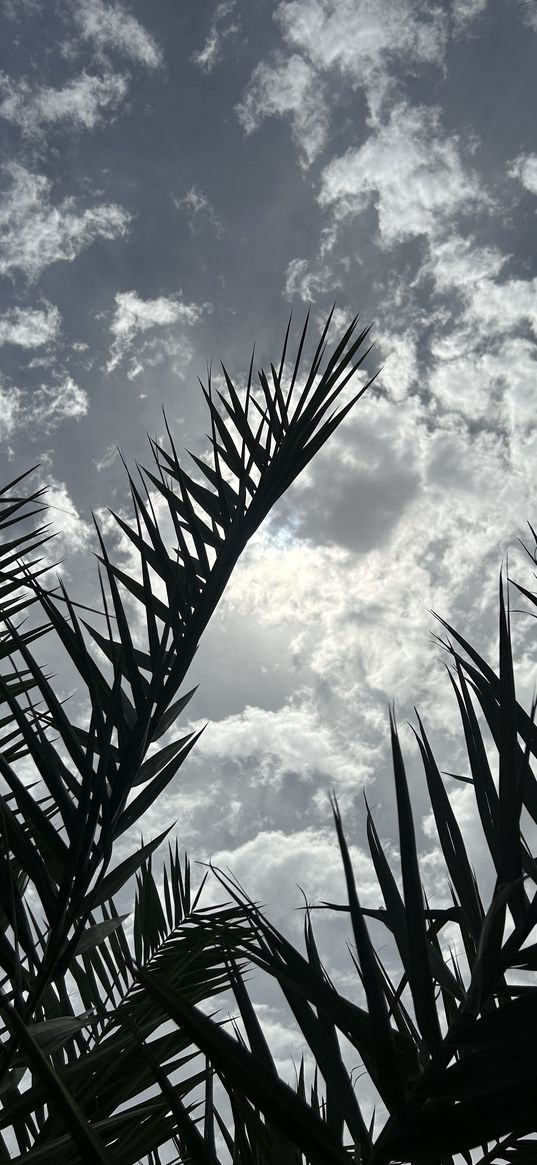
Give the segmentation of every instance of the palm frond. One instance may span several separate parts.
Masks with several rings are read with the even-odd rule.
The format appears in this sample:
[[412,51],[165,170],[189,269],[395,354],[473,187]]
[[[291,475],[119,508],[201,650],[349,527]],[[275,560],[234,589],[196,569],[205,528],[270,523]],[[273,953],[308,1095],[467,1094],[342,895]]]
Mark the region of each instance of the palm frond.
[[[243,958],[229,953],[245,924],[244,908],[236,905],[217,912],[228,937],[225,956],[214,938],[214,912],[201,913],[191,888],[189,868],[171,848],[161,889],[156,884],[150,859],[166,835],[155,837],[114,865],[115,845],[175,777],[200,734],[167,738],[195,691],[180,692],[198,644],[245,545],[276,502],[365,391],[365,383],[338,408],[338,401],[364,360],[367,331],[358,332],[355,319],[331,355],[325,353],[329,320],[308,368],[302,373],[307,324],[299,338],[297,358],[288,366],[289,326],[279,361],[253,385],[253,360],[244,392],[238,389],[224,368],[224,392],[203,387],[209,413],[210,457],[193,456],[189,473],[179,459],[166,421],[166,441],[151,441],[152,466],[128,477],[134,516],[115,515],[116,526],[138,560],[133,568],[115,560],[97,525],[101,601],[90,607],[74,602],[62,583],[47,587],[38,553],[50,534],[45,526],[20,533],[15,524],[40,513],[42,490],[24,496],[16,491],[25,474],[0,493],[0,532],[8,530],[0,555],[0,607],[5,629],[0,635],[0,659],[13,661],[0,672],[3,794],[0,798],[1,986],[1,1129],[12,1132],[24,1159],[41,1162],[86,1159],[134,1162],[172,1141],[180,1154],[201,1152],[197,1121],[199,1087],[208,1098],[214,1067],[190,1068],[198,1052],[188,1033],[158,1034],[167,1016],[134,974],[137,960],[150,968],[151,981],[197,1005],[240,982]],[[33,642],[47,632],[53,635],[77,676],[90,714],[78,724],[33,651]],[[132,877],[136,879],[133,943],[114,899]],[[233,1089],[229,1094],[245,1138],[251,1138],[256,1118]],[[214,1131],[221,1117],[214,1105],[202,1137],[208,1159],[215,1158]],[[18,615],[36,609],[45,622],[24,624]],[[35,776],[30,785],[17,764],[23,756]],[[276,1122],[270,1136],[283,1152],[285,1138]],[[17,1075],[21,1067],[31,1073],[30,1084]],[[0,1139],[0,1160],[8,1159],[8,1150]],[[248,1028],[252,1036],[255,1022],[248,1012]]]

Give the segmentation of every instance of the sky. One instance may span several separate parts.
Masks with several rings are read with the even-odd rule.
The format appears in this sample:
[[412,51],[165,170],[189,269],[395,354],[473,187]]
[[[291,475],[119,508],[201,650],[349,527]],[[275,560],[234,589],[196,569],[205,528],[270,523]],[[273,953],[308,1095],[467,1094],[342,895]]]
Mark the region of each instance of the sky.
[[[374,328],[369,370],[383,369],[374,386],[282,502],[247,550],[195,659],[191,679],[200,689],[190,708],[193,725],[210,722],[187,766],[143,822],[146,837],[177,818],[179,839],[193,858],[229,865],[278,925],[300,901],[299,884],[311,899],[341,897],[342,882],[327,796],[335,788],[342,809],[364,903],[379,904],[364,841],[364,790],[389,853],[397,854],[387,706],[394,700],[410,775],[426,884],[431,897],[445,895],[446,885],[411,731],[405,724],[418,706],[442,769],[464,772],[461,734],[431,610],[451,621],[492,663],[496,660],[498,569],[509,552],[511,573],[530,586],[531,574],[516,541],[537,518],[536,445],[537,350],[536,147],[537,5],[506,0],[295,0],[153,1],[1,0],[0,53],[0,451],[4,481],[39,461],[38,480],[48,484],[65,579],[76,598],[85,593],[91,571],[92,509],[113,537],[105,508],[125,509],[128,499],[117,444],[130,464],[148,459],[146,433],[161,433],[164,404],[179,446],[202,450],[207,421],[197,377],[222,358],[238,382],[246,376],[253,341],[259,365],[278,357],[290,309],[298,328],[310,304],[315,332],[335,301],[334,339],[356,311]],[[534,651],[527,617],[514,619],[518,689],[529,702],[534,680]],[[448,788],[479,869],[481,844],[466,785],[451,782]],[[286,1026],[266,1012],[284,1046]]]

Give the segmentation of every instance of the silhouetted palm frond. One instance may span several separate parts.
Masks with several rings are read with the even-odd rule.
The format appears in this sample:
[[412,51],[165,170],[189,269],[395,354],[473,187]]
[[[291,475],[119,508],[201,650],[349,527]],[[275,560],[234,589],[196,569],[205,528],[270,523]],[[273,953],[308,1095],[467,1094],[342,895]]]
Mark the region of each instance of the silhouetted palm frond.
[[[204,388],[210,420],[210,457],[194,457],[191,473],[181,464],[169,429],[166,442],[151,442],[153,466],[130,478],[133,518],[115,515],[116,525],[138,562],[130,567],[113,560],[98,526],[102,605],[90,620],[60,582],[54,589],[41,582],[39,559],[19,565],[19,554],[33,555],[48,536],[44,528],[8,537],[0,556],[0,600],[5,629],[0,640],[2,658],[14,661],[0,674],[3,731],[1,821],[0,1007],[3,1021],[0,1073],[0,1159],[38,1161],[153,1161],[161,1144],[173,1143],[181,1155],[201,1151],[196,1113],[205,1096],[204,1146],[211,1159],[216,1126],[226,1121],[211,1103],[213,1065],[191,1065],[198,1052],[187,1032],[160,1034],[166,1015],[136,976],[140,962],[193,1005],[227,989],[243,967],[240,956],[232,965],[214,938],[216,914],[226,928],[227,946],[243,934],[244,906],[200,913],[189,886],[189,868],[171,848],[161,898],[152,874],[151,857],[167,834],[154,838],[114,865],[114,848],[173,779],[198,738],[193,733],[166,740],[194,692],[180,692],[199,641],[245,545],[270,510],[367,388],[366,384],[337,404],[365,357],[366,330],[358,333],[355,319],[331,354],[325,351],[329,319],[306,371],[302,372],[307,322],[299,338],[296,360],[288,362],[289,327],[279,362],[254,385],[252,363],[245,390],[239,391],[224,368],[224,392]],[[78,677],[80,699],[90,712],[77,724],[31,649],[33,639],[53,633]],[[5,529],[40,503],[41,490],[22,498],[12,493],[20,478],[0,494],[0,521]],[[132,945],[114,898],[135,875],[137,888]],[[246,1145],[261,1120],[233,1093],[232,1104]],[[16,617],[30,608],[40,611],[46,622],[26,628]]]
[[[169,432],[167,443],[152,442],[153,466],[130,481],[134,518],[115,515],[118,526],[138,566],[114,562],[99,531],[103,602],[100,623],[85,618],[63,588],[46,589],[37,558],[27,570],[18,563],[25,545],[33,556],[47,533],[8,537],[0,556],[5,622],[2,661],[3,735],[0,861],[0,1004],[3,1022],[0,1074],[0,1160],[60,1165],[90,1160],[119,1163],[173,1161],[203,1165],[321,1165],[451,1162],[455,1154],[476,1165],[533,1162],[536,1147],[534,1030],[537,1013],[537,857],[533,854],[537,808],[535,705],[527,712],[517,700],[509,610],[501,580],[499,607],[499,667],[493,669],[464,637],[441,619],[468,766],[461,778],[471,789],[493,875],[491,884],[477,877],[446,783],[419,715],[415,735],[445,868],[447,900],[438,907],[426,901],[404,757],[393,714],[390,729],[401,870],[393,870],[366,802],[367,839],[378,884],[378,906],[363,908],[337,800],[332,807],[347,892],[345,902],[320,904],[347,917],[350,929],[349,959],[356,989],[345,995],[327,973],[316,943],[310,907],[306,908],[303,952],[279,931],[233,879],[217,872],[226,901],[208,908],[191,882],[190,866],[170,839],[161,875],[154,874],[154,854],[167,836],[164,832],[113,865],[114,847],[173,778],[196,740],[193,735],[167,738],[194,692],[181,692],[195,649],[242,550],[271,508],[366,388],[338,407],[337,400],[359,363],[366,332],[356,336],[354,322],[328,360],[324,352],[326,329],[305,378],[300,373],[305,331],[294,364],[287,364],[287,336],[279,364],[240,394],[224,369],[225,392],[206,390],[211,432],[211,457],[193,457],[194,471],[184,470]],[[250,967],[273,980],[308,1052],[293,1085],[282,1079],[251,995]],[[32,651],[33,636],[55,634],[80,678],[90,711],[85,723],[74,724]],[[39,494],[15,498],[16,482],[0,496],[4,527],[40,501]],[[131,925],[118,903],[130,878],[137,884]],[[43,626],[18,619],[27,608],[43,612]],[[537,594],[515,583],[524,599],[537,606]],[[386,930],[388,946],[375,944],[379,925]]]
[[[528,715],[516,700],[509,616],[500,584],[499,665],[497,674],[458,632],[444,624],[453,642],[445,644],[455,664],[451,678],[458,702],[477,811],[495,871],[495,881],[487,894],[478,884],[463,837],[420,717],[416,734],[453,905],[430,909],[424,894],[406,772],[395,722],[391,720],[392,755],[399,828],[401,879],[391,869],[368,807],[367,834],[381,898],[378,908],[362,908],[337,802],[332,807],[346,883],[347,902],[324,907],[348,913],[354,947],[351,951],[363,1007],[343,995],[329,979],[316,948],[309,908],[305,920],[305,954],[301,954],[269,921],[231,878],[217,874],[227,894],[248,912],[241,941],[227,947],[229,960],[248,959],[278,983],[324,1084],[320,1130],[318,1091],[309,1106],[304,1095],[287,1102],[264,1061],[261,1033],[246,1022],[252,1011],[238,970],[232,983],[250,1046],[242,1046],[210,1024],[197,1008],[160,986],[151,972],[140,972],[141,981],[209,1057],[229,1090],[236,1089],[298,1147],[305,1161],[357,1159],[376,1163],[450,1161],[455,1153],[480,1162],[531,1160],[536,1152],[534,1025],[537,1014],[537,983],[518,974],[537,971],[536,943],[530,941],[537,922],[537,862],[521,830],[521,810],[537,823],[537,784],[530,762],[536,751],[535,704]],[[400,968],[384,965],[371,940],[368,918],[384,924],[395,945]],[[377,1095],[387,1115],[376,1139],[364,1118],[363,1102]],[[358,1058],[365,1068],[361,1102],[348,1065]],[[498,778],[491,772],[490,745],[498,750]],[[220,928],[223,951],[227,945],[226,928]],[[537,596],[525,589],[526,597],[537,603]]]

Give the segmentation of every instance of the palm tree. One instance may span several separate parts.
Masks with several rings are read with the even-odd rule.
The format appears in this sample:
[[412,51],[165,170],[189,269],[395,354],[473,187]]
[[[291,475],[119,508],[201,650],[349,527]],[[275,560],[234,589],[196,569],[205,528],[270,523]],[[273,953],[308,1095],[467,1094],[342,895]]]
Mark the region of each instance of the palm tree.
[[[359,1007],[332,984],[317,950],[310,908],[305,910],[304,951],[294,948],[232,879],[217,872],[226,901],[208,910],[192,886],[188,862],[171,841],[160,880],[153,874],[152,855],[164,839],[158,837],[113,867],[114,843],[165,788],[196,741],[192,736],[153,747],[173,726],[193,692],[180,693],[193,652],[248,537],[365,389],[333,411],[342,388],[362,361],[357,355],[365,340],[352,326],[322,366],[326,328],[302,389],[297,386],[305,332],[290,372],[286,371],[287,336],[279,365],[240,395],[230,380],[217,405],[208,386],[212,460],[195,459],[196,477],[182,469],[169,433],[167,446],[152,443],[154,467],[131,485],[135,519],[118,523],[141,557],[137,578],[113,564],[101,539],[104,632],[88,621],[63,589],[46,590],[38,558],[19,567],[18,553],[33,554],[49,533],[43,529],[6,541],[0,566],[4,616],[3,727],[0,963],[3,1030],[0,1130],[7,1130],[0,1159],[34,1162],[190,1162],[201,1165],[342,1165],[346,1162],[451,1162],[454,1153],[481,1164],[537,1160],[535,1031],[537,950],[537,866],[529,840],[537,815],[535,706],[528,715],[516,699],[508,605],[500,582],[498,670],[493,669],[453,627],[442,624],[469,768],[459,777],[471,786],[495,878],[492,894],[479,885],[425,728],[418,717],[416,737],[445,864],[450,903],[431,907],[424,894],[404,760],[393,715],[390,724],[400,847],[400,877],[390,866],[367,805],[367,835],[380,893],[376,909],[362,908],[337,802],[332,807],[346,883],[346,902],[320,904],[348,917]],[[280,1078],[249,992],[248,967],[272,977],[311,1053],[312,1081],[303,1062],[294,1088]],[[31,651],[32,640],[48,633],[60,638],[87,691],[91,712],[83,728],[72,723]],[[14,485],[0,496],[4,526],[40,505],[40,496],[18,497]],[[136,875],[132,945],[113,898]],[[165,500],[178,546],[172,554],[164,545],[152,503],[153,490]],[[237,1017],[231,1030],[207,1010],[221,991],[234,996]],[[388,931],[397,964],[383,962],[372,942],[371,921]],[[146,644],[133,642],[126,600],[139,603],[146,625]],[[37,781],[30,790],[16,771],[22,757]],[[26,608],[41,611],[46,622],[15,623]],[[378,1118],[364,1117],[364,1096],[377,1096]],[[364,1068],[359,1088],[348,1065],[358,1059]],[[91,639],[109,661],[103,670],[97,665]],[[519,584],[518,591],[537,607],[537,594]]]

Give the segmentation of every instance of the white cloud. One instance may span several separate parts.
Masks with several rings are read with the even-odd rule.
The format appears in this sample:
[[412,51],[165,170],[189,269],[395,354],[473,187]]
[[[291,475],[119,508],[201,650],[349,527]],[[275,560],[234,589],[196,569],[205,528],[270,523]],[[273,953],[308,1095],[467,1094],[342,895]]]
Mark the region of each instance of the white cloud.
[[50,202],[51,181],[43,175],[32,173],[21,165],[12,164],[7,171],[11,178],[11,187],[0,204],[0,238],[2,246],[0,261],[0,274],[8,275],[17,270],[22,271],[31,280],[36,280],[46,267],[59,260],[73,261],[81,250],[100,238],[114,239],[125,235],[131,216],[117,204],[103,203],[79,210],[73,197],[66,197],[54,206]]
[[296,703],[272,711],[248,705],[243,712],[212,723],[199,741],[197,755],[232,762],[250,775],[250,785],[269,785],[275,790],[281,787],[285,779],[291,777],[309,783],[321,783],[325,788],[351,786],[356,790],[364,785],[370,776],[372,767],[364,751],[340,742],[328,724],[320,720],[318,710],[309,703]]
[[80,129],[92,129],[101,121],[104,110],[116,111],[127,93],[127,79],[119,74],[108,74],[101,77],[84,73],[60,89],[33,86],[24,80],[15,81],[4,75],[0,80],[0,89],[2,96],[0,103],[0,117],[20,126],[24,134],[30,136],[39,134],[43,126],[60,122]]
[[73,8],[73,15],[81,36],[85,39],[90,40],[100,52],[116,51],[138,64],[151,68],[155,68],[162,64],[162,52],[154,38],[128,10],[125,6],[119,3],[104,3],[100,0],[88,0],[82,5],[75,1]]
[[[284,915],[288,926],[290,900],[295,886],[295,903],[297,907],[303,906],[302,889],[311,903],[325,899],[338,902],[346,901],[344,878],[340,854],[334,834],[313,829],[305,829],[287,834],[282,831],[263,831],[233,850],[222,850],[213,854],[213,864],[224,871],[230,869],[252,898],[266,904],[268,916],[278,925]],[[378,887],[371,859],[362,851],[351,845],[350,850],[357,885],[363,905],[378,905]],[[301,926],[301,915],[296,920]]]
[[412,67],[443,60],[446,41],[446,14],[440,6],[423,0],[401,0],[396,4],[387,5],[380,0],[285,0],[275,10],[275,18],[280,27],[288,55],[281,55],[276,64],[265,62],[254,71],[240,114],[247,128],[255,128],[264,117],[289,113],[292,119],[294,136],[309,162],[324,144],[329,120],[324,84],[331,72],[342,72],[349,83],[366,91],[372,117],[378,117],[384,99],[394,86],[390,71],[394,62],[403,61]]
[[455,34],[465,32],[469,25],[480,15],[484,12],[488,5],[488,0],[452,0],[451,9],[451,17],[453,22]]
[[500,277],[510,257],[496,248],[477,246],[473,240],[454,235],[435,243],[426,262],[421,267],[420,280],[431,275],[437,290],[455,294],[464,308],[464,328],[452,329],[446,341],[452,347],[444,355],[454,354],[453,345],[464,339],[466,347],[473,347],[479,339],[489,341],[495,336],[504,335],[522,327],[529,328],[537,338],[537,279],[505,278],[500,281]]
[[306,53],[312,62],[322,69],[339,68],[360,85],[366,84],[371,74],[384,67],[386,60],[403,59],[416,63],[428,63],[442,59],[446,39],[445,14],[440,6],[417,0],[403,0],[388,6],[381,0],[291,0],[280,5],[275,13],[287,43]]
[[4,441],[7,438],[9,438],[17,427],[19,418],[21,393],[16,388],[5,386],[0,383],[0,440]]
[[382,386],[387,388],[395,400],[402,400],[406,398],[412,385],[416,381],[418,372],[416,337],[409,331],[394,334],[384,330],[377,338],[382,355]]
[[99,472],[108,467],[115,461],[119,454],[117,444],[110,444],[105,449],[101,458],[94,459],[94,463],[97,470]]
[[274,58],[260,63],[254,71],[242,103],[237,110],[248,133],[256,128],[266,116],[290,116],[295,141],[306,162],[310,162],[325,144],[331,115],[331,86],[337,85],[336,94],[341,90],[341,74],[349,85],[363,90],[369,105],[370,125],[379,124],[389,107],[393,106],[404,87],[404,71],[414,74],[419,67],[435,64],[443,68],[449,37],[461,35],[485,7],[488,0],[455,0],[451,7],[427,0],[400,0],[395,4],[387,4],[382,0],[283,0],[275,10],[274,17],[281,31],[283,46]]
[[198,228],[198,220],[209,224],[219,236],[222,232],[222,226],[214,209],[207,195],[197,185],[192,185],[183,197],[173,196],[173,202],[177,210],[183,210],[187,215],[191,232],[195,233]]
[[31,438],[49,434],[65,421],[71,419],[78,420],[87,414],[89,406],[87,393],[68,376],[62,382],[51,386],[43,384],[35,390],[28,390],[10,386],[0,387],[2,416],[0,427],[0,434],[5,438],[17,429],[24,429]]
[[324,145],[328,127],[327,109],[323,98],[322,83],[316,75],[315,69],[300,56],[294,54],[287,58],[281,57],[272,65],[261,63],[254,71],[244,99],[237,107],[239,119],[247,134],[252,133],[266,117],[291,115],[294,140],[306,163],[310,163]]
[[110,327],[114,339],[110,349],[110,358],[107,365],[107,372],[112,371],[128,352],[136,336],[156,327],[166,327],[179,324],[191,326],[200,318],[201,309],[197,304],[183,302],[178,296],[171,297],[161,296],[152,299],[144,300],[134,291],[116,293],[115,299],[116,307]]
[[480,417],[496,424],[500,429],[508,424],[512,440],[516,433],[519,438],[535,425],[535,384],[537,380],[537,345],[521,338],[509,337],[499,344],[491,346],[491,350],[480,352],[472,349],[448,360],[439,361],[430,373],[429,387],[435,401],[474,420]]
[[475,285],[471,301],[471,311],[482,329],[488,333],[495,332],[505,332],[526,323],[537,337],[537,277],[531,280],[510,278],[501,283],[484,280]]
[[392,112],[388,122],[369,137],[361,147],[349,150],[341,157],[333,159],[324,169],[319,200],[322,206],[332,207],[335,218],[342,219],[359,213],[374,203],[378,216],[379,240],[382,246],[389,247],[412,237],[441,235],[456,214],[469,212],[488,201],[476,177],[466,172],[461,161],[458,140],[454,137],[441,137],[437,110],[399,105]]
[[227,20],[236,11],[236,0],[222,0],[216,7],[205,43],[201,49],[193,54],[192,59],[202,71],[208,74],[212,71],[221,58],[222,54],[222,46],[227,39],[238,31],[239,26],[237,22]]
[[517,178],[524,187],[531,193],[537,195],[537,154],[520,154],[514,161],[509,171],[510,176]]
[[26,349],[36,348],[49,343],[55,339],[59,333],[61,322],[61,316],[57,307],[49,303],[45,303],[43,308],[24,308],[14,307],[0,317],[0,346],[4,344],[11,344]]
[[475,286],[483,282],[488,282],[497,277],[510,258],[495,247],[479,246],[473,239],[451,234],[443,240],[436,240],[427,259],[420,268],[419,280],[429,276],[433,278],[436,290],[440,292],[458,292],[465,300]]
[[69,569],[69,558],[72,554],[86,551],[92,535],[91,527],[81,516],[70,495],[67,484],[52,477],[43,479],[43,483],[46,487],[46,501],[50,511],[50,521],[56,536],[43,548],[43,555],[48,561],[56,563],[62,555],[67,554],[67,562],[65,567],[61,566],[61,573],[65,575]]
[[292,299],[298,297],[307,302],[314,302],[319,295],[336,286],[333,270],[327,266],[316,266],[312,269],[308,261],[303,259],[294,259],[289,262],[286,271],[285,294],[287,298]]
[[71,377],[67,376],[60,384],[53,386],[43,385],[33,392],[24,395],[27,402],[25,409],[26,417],[26,423],[30,429],[34,427],[43,433],[47,434],[57,428],[65,419],[79,419],[87,414],[89,407],[88,394],[76,384]]

